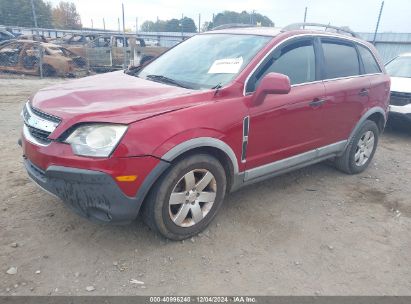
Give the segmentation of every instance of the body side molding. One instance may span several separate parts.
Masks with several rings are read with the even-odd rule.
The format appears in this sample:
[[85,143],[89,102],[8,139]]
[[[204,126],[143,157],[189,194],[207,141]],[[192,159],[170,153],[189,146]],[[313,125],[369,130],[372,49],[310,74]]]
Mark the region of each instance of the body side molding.
[[249,116],[245,116],[243,120],[243,132],[242,145],[241,162],[244,163],[246,162],[246,158],[248,141],[249,132],[250,122],[250,118]]
[[322,147],[297,155],[284,159],[255,168],[245,171],[244,181],[247,182],[253,180],[272,176],[273,173],[277,173],[279,174],[286,170],[288,171],[293,169],[297,167],[328,158],[332,157],[344,150],[347,141],[345,140],[333,144]]

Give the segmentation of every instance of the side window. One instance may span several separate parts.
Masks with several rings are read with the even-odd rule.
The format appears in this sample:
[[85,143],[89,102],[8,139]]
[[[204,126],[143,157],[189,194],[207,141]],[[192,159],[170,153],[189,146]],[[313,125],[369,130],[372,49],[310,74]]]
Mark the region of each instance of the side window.
[[27,47],[23,52],[23,64],[26,69],[32,69],[37,66],[39,61],[40,53],[38,46],[34,45]]
[[364,66],[364,70],[365,74],[367,74],[380,73],[381,71],[379,66],[376,61],[374,56],[373,55],[370,51],[370,50],[365,47],[361,45],[358,45],[358,49]]
[[257,71],[255,75],[250,80],[247,86],[247,92],[253,92],[258,85],[263,77],[267,74],[273,72],[287,75],[290,79],[291,84],[298,84],[315,81],[315,77],[316,73],[315,68],[315,56],[314,47],[311,39],[309,40],[303,40],[289,44],[274,52],[269,58]]
[[4,47],[0,49],[0,64],[3,66],[17,66],[19,63],[20,54],[22,49],[22,44],[18,43],[11,43],[13,44],[8,44],[4,46]]
[[329,79],[359,75],[360,73],[360,67],[357,52],[353,45],[348,43],[331,41],[322,41],[322,46],[324,55],[325,63],[325,78]]

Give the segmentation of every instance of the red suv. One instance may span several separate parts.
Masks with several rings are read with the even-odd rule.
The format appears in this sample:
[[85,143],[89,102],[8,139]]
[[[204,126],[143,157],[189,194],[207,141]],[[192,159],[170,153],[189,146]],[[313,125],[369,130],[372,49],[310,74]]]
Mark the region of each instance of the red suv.
[[76,212],[88,218],[106,222],[127,223],[135,220],[140,210],[147,224],[167,238],[180,240],[199,233],[213,220],[226,194],[243,186],[327,159],[334,160],[337,168],[349,174],[361,173],[369,164],[376,150],[379,134],[383,131],[386,121],[390,88],[390,81],[373,46],[351,35],[303,29],[282,29],[257,27],[221,29],[197,35],[180,44],[140,69],[103,74],[63,83],[41,90],[29,99],[22,112],[24,122],[22,144],[26,169],[30,177],[44,189],[60,198]]

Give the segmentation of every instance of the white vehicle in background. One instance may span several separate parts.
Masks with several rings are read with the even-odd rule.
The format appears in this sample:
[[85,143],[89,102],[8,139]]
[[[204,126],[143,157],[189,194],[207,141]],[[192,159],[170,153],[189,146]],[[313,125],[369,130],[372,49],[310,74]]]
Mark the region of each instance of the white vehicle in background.
[[385,65],[386,70],[391,77],[391,88],[390,111],[390,116],[393,118],[397,118],[402,121],[406,121],[411,123],[411,53],[405,53],[407,54],[402,54],[393,59]]
[[144,39],[145,43],[145,45],[151,47],[160,46],[159,41],[154,39]]

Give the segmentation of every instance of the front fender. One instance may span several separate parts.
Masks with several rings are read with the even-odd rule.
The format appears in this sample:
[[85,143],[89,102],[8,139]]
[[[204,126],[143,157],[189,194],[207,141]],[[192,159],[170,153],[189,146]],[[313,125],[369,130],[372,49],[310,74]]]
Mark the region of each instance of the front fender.
[[193,149],[204,147],[212,147],[224,152],[231,161],[235,175],[239,173],[239,166],[237,157],[234,151],[227,143],[222,140],[222,134],[214,130],[206,129],[201,129],[199,130],[192,130],[176,135],[165,142],[154,151],[153,155],[160,158],[163,160],[170,162],[184,153]]

